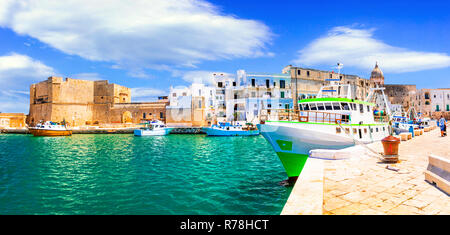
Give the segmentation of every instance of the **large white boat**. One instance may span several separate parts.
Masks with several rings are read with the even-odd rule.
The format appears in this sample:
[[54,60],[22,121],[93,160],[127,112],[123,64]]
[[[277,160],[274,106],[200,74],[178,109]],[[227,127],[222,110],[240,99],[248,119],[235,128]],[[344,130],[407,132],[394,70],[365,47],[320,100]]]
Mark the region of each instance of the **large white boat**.
[[72,135],[72,131],[67,128],[65,124],[61,124],[49,121],[45,121],[47,122],[37,124],[35,127],[30,127],[29,129],[30,133],[34,135],[35,136],[68,136]]
[[139,129],[134,130],[134,135],[137,136],[157,136],[168,135],[173,128],[171,128],[167,127],[164,123],[158,120],[159,121],[153,121],[149,123],[144,123],[145,126]]
[[386,98],[384,94],[384,88],[373,88],[365,101],[352,99],[351,88],[349,84],[341,85],[337,82],[332,82],[330,86],[326,86],[322,87],[316,97],[318,98],[300,100],[298,103],[299,110],[285,112],[278,121],[267,121],[258,127],[261,133],[272,146],[280,159],[285,169],[290,181],[294,182],[300,174],[309,156],[309,151],[315,149],[340,149],[352,146],[359,142],[362,143],[369,143],[380,140],[389,135],[389,116],[390,112],[388,107],[387,113],[377,109],[375,103],[368,102],[373,98],[374,93],[378,91],[382,92],[384,101],[387,107]]

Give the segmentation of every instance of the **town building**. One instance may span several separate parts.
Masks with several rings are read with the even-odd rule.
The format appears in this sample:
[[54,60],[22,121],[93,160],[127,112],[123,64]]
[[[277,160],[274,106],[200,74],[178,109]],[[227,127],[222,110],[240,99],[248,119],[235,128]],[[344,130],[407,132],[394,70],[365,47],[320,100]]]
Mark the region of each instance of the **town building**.
[[27,117],[25,114],[21,113],[0,113],[0,129],[23,129],[27,127],[26,123],[26,119]]
[[39,122],[46,121],[60,122],[64,121],[73,127],[93,126],[114,127],[128,126],[132,124],[137,124],[143,121],[159,119],[164,121],[166,108],[169,100],[163,99],[153,102],[131,102],[131,89],[120,85],[108,83],[106,80],[96,81],[83,80],[68,78],[64,79],[60,77],[49,77],[47,80],[31,85],[30,90],[30,107],[28,121],[29,125],[33,126]]
[[217,105],[216,99],[214,98],[215,94],[215,88],[204,84],[194,83],[189,87],[171,87],[169,97],[168,95],[169,104],[166,108],[166,124],[178,126],[207,126],[211,124],[214,113],[214,109]]
[[[292,83],[291,88],[294,100],[295,109],[298,109],[298,100],[310,98],[315,98],[321,87],[329,84],[328,79],[339,79],[341,84],[350,84],[353,90],[352,91],[353,99],[364,100],[370,92],[370,88],[375,88],[378,84],[374,81],[381,81],[379,80],[370,80],[354,75],[341,74],[333,71],[324,71],[310,68],[294,67],[290,65],[283,69],[286,73],[290,73]],[[376,65],[374,70],[380,68]],[[374,76],[377,73],[371,72]],[[384,84],[384,77],[382,77],[383,82]]]
[[379,69],[377,62],[374,69],[373,69],[371,73],[370,80],[371,81],[376,85],[380,86],[381,88],[384,84],[384,75],[380,68]]
[[407,111],[411,108],[413,107],[417,108],[417,106],[418,102],[416,98],[417,90],[416,85],[411,85],[391,84],[386,84],[384,85],[385,89],[385,92],[388,98],[389,102],[393,105],[401,105],[402,109],[406,112]]
[[256,124],[259,123],[262,117],[269,119],[277,119],[279,110],[293,109],[290,83],[290,76],[285,74],[248,73],[244,70],[238,70],[236,75],[220,73],[213,73],[210,82],[206,84],[193,83],[190,87],[175,88],[171,87],[169,97],[170,106],[167,106],[167,124],[173,124],[185,126],[207,126],[221,122],[234,122],[242,124],[249,122]]

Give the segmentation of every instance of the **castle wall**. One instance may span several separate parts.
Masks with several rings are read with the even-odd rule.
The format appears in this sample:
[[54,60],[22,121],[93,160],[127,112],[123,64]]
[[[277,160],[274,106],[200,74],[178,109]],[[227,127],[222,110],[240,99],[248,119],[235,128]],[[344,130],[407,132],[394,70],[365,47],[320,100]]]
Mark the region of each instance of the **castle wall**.
[[131,117],[130,123],[138,123],[144,120],[154,120],[158,119],[164,121],[165,117],[165,108],[169,101],[163,101],[144,103],[131,103],[131,89],[123,86],[108,83],[106,80],[100,81],[92,81],[73,79],[69,78],[63,79],[59,77],[50,77],[45,81],[30,85],[30,112],[28,120],[29,124],[33,126],[40,121],[46,121],[61,122],[64,120],[72,126],[76,127],[78,126],[95,125],[117,123],[124,123],[123,115],[126,111]]

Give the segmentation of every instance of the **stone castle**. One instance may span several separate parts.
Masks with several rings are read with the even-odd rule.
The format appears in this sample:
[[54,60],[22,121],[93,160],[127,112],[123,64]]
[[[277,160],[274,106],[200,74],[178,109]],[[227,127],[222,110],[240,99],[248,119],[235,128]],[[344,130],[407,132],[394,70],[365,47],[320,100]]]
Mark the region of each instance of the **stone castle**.
[[56,77],[50,77],[45,81],[30,85],[30,107],[28,119],[28,124],[32,126],[41,121],[50,120],[56,122],[60,122],[64,121],[73,127],[97,125],[100,126],[120,126],[139,123],[145,120],[152,120],[157,119],[165,121],[165,107],[168,103],[167,99],[155,102],[131,103],[131,89],[126,87],[115,84],[110,84],[107,80],[93,81]]

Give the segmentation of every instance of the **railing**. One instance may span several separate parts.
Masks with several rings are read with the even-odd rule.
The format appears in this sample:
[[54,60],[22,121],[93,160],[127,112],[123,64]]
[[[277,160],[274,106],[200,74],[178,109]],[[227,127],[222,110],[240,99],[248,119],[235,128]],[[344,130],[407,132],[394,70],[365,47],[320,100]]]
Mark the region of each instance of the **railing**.
[[[337,123],[346,124],[350,124],[350,115],[346,114],[315,111],[305,111],[285,109],[272,109],[270,113],[266,116],[272,117],[268,119],[276,118],[281,121],[290,121],[307,122],[320,123],[339,124]],[[389,116],[383,116],[377,115],[373,117],[375,122],[389,122]]]
[[377,122],[389,122],[390,118],[389,120],[389,116],[383,116],[375,115],[374,117],[374,121]]
[[303,111],[297,110],[279,109],[277,111],[279,120],[295,121],[304,122],[309,122],[328,123],[332,124],[341,123],[349,123],[350,116],[345,114],[335,113],[322,112],[314,111]]

